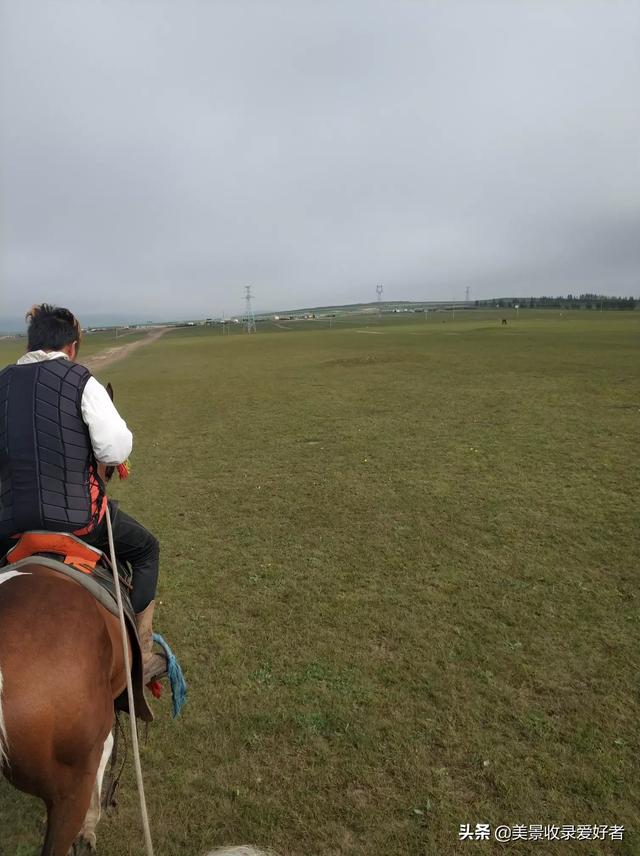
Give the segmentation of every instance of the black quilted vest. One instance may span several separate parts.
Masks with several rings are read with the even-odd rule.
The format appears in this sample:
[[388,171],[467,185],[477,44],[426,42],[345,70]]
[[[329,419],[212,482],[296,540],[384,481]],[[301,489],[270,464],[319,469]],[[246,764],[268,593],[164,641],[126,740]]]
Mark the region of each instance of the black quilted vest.
[[32,529],[71,532],[87,527],[93,521],[90,478],[96,467],[88,429],[82,418],[81,401],[85,385],[91,374],[87,368],[61,358],[41,362],[9,366],[0,372],[0,539]]

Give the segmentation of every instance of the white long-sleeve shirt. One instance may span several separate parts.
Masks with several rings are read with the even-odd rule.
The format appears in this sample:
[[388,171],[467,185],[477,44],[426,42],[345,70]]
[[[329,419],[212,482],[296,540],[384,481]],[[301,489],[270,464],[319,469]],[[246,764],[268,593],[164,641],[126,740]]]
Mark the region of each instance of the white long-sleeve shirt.
[[[88,427],[92,446],[97,462],[115,467],[126,460],[132,452],[133,437],[131,432],[115,407],[107,391],[92,375],[84,387],[81,402],[81,411],[83,420]],[[65,352],[36,350],[26,353],[17,361],[18,365],[56,359],[69,359]]]

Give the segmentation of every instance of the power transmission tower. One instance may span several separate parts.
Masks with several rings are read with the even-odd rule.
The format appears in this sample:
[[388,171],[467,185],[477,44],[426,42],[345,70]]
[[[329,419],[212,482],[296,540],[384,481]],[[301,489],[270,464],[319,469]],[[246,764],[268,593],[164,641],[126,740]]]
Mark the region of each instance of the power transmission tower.
[[468,285],[465,290],[465,302],[468,303],[469,303],[470,293],[470,288]]
[[377,298],[377,302],[380,303],[382,302],[383,287],[381,283],[376,286]]
[[252,299],[251,286],[245,286],[245,328],[247,333],[255,333],[256,331],[255,320],[252,305]]

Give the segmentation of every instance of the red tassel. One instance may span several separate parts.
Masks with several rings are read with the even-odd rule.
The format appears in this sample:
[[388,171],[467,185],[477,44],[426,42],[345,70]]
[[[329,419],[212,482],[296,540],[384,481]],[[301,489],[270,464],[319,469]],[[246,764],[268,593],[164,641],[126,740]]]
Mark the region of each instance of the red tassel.
[[130,471],[130,465],[128,460],[123,463],[117,465],[117,470],[119,475],[120,481],[129,477]]
[[150,691],[154,697],[154,698],[159,699],[161,698],[163,688],[159,681],[151,681],[147,686]]

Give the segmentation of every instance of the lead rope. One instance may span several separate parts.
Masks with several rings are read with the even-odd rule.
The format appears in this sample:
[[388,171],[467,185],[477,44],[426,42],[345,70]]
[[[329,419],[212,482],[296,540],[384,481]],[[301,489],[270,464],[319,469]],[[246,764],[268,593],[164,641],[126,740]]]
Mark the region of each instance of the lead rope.
[[136,776],[140,801],[141,815],[147,856],[153,856],[153,849],[143,783],[140,759],[134,700],[131,673],[131,666],[129,654],[128,636],[125,621],[115,551],[110,513],[108,503],[106,509],[106,519],[111,562],[115,585],[125,663],[129,712],[131,726],[132,746]]

